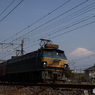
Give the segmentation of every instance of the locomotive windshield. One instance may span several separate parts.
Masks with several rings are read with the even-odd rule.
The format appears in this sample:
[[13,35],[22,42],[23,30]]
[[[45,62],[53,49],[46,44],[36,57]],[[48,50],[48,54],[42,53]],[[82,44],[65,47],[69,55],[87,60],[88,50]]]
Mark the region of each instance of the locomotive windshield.
[[66,59],[65,53],[64,55],[64,51],[56,50],[44,50],[43,53],[43,55],[47,55],[56,56],[65,57]]

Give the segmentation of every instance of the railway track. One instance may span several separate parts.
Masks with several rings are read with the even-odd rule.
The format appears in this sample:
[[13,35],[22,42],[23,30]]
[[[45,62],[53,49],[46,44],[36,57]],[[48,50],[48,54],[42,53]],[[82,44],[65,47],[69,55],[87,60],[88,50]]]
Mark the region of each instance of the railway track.
[[22,94],[27,95],[95,95],[95,84],[65,84],[67,83],[63,84],[44,84],[38,83],[40,84],[34,83],[0,83],[0,95],[24,95]]
[[7,85],[13,86],[11,85],[20,86],[41,86],[42,88],[42,86],[46,87],[59,88],[76,88],[79,89],[77,88],[82,89],[94,89],[95,88],[95,84],[65,84],[67,83],[63,84],[43,84],[39,83],[41,84],[35,83],[0,83],[0,85],[5,85],[9,86]]

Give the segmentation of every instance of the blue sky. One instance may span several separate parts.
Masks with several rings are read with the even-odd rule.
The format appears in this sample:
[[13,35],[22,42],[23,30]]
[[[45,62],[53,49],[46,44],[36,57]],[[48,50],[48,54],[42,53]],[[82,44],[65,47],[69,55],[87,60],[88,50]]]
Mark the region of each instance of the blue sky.
[[[28,52],[29,52],[33,51],[39,48],[39,41],[38,39],[42,38],[46,39],[50,39],[52,40],[54,44],[58,44],[61,50],[64,50],[66,55],[67,55],[76,49],[80,47],[85,48],[93,52],[95,52],[95,7],[95,1],[93,0],[22,0],[14,0],[14,1],[10,7],[1,15],[0,16],[0,43],[11,43],[9,42],[17,43],[17,44],[21,43],[21,40],[15,40],[15,39],[20,37],[23,38],[29,38],[30,40],[31,41],[26,40],[24,45],[26,54]],[[13,0],[0,0],[0,14],[4,11]],[[13,55],[15,55],[15,53],[11,51],[0,51],[0,59],[7,59],[11,57]],[[21,1],[22,1],[20,5],[15,8],[7,17],[6,15]],[[18,46],[9,47],[8,45],[7,49],[9,49],[17,47]],[[5,48],[7,47],[5,46],[4,46]],[[16,48],[19,49],[21,48]]]

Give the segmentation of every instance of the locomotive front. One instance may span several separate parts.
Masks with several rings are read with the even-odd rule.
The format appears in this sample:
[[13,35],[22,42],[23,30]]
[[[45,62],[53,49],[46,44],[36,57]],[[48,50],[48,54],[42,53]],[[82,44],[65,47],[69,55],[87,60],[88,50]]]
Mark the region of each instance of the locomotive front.
[[[3,68],[4,72],[5,73],[0,74],[0,78],[3,79],[0,81],[16,82],[44,82],[44,80],[47,81],[65,81],[65,70],[68,68],[67,59],[64,53],[64,51],[60,50],[58,45],[50,44],[52,43],[47,44],[47,41],[50,42],[50,40],[41,39],[42,42],[46,42],[45,44],[41,44],[41,48],[35,51],[28,53],[24,55],[20,56],[7,60],[7,62],[4,66]],[[2,71],[2,67],[0,70]]]
[[46,44],[42,51],[43,51],[42,56],[43,67],[44,69],[42,72],[42,78],[46,80],[62,81],[65,81],[65,70],[68,68],[67,59],[64,53],[64,51],[58,49],[59,46],[58,45],[50,44]]

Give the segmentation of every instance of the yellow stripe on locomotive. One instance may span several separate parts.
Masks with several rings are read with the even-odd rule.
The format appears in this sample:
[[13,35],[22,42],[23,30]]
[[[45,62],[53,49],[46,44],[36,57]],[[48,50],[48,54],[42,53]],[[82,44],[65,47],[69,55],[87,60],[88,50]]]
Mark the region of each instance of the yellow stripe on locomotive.
[[55,67],[62,68],[66,68],[67,64],[67,59],[57,58],[45,57],[44,58],[43,56],[42,61],[47,63],[47,67]]
[[62,68],[66,68],[68,66],[67,63],[67,59],[64,53],[64,51],[63,51],[59,49],[58,50],[59,46],[57,45],[51,44],[47,44],[46,44],[44,49],[43,47],[43,51],[42,60],[43,61],[45,66],[50,67]]

